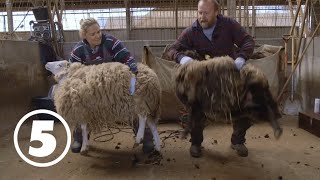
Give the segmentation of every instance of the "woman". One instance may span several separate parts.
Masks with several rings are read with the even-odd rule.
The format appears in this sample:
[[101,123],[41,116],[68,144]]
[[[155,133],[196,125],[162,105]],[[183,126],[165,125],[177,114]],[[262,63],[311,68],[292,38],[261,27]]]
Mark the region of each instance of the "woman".
[[[80,20],[80,27],[79,34],[82,41],[78,42],[71,53],[69,61],[72,62],[79,62],[86,65],[91,65],[112,62],[119,62],[128,65],[131,72],[136,75],[138,72],[137,65],[135,60],[130,53],[123,45],[119,40],[109,34],[103,33],[101,32],[100,27],[97,21],[93,18],[89,18]],[[74,141],[71,147],[72,152],[79,153],[82,145],[82,137],[81,128],[77,127],[73,134]],[[153,150],[153,145],[152,136],[151,132],[147,129],[145,136],[143,147],[144,152],[148,153],[148,152]],[[136,80],[134,76],[130,82],[130,93],[133,94],[135,90],[135,82]],[[135,126],[135,132],[137,132],[136,125]]]
[[82,40],[75,46],[71,54],[69,61],[72,62],[80,62],[87,65],[98,64],[106,62],[120,62],[128,65],[131,71],[135,74],[137,74],[137,65],[135,59],[131,56],[130,52],[126,49],[120,41],[114,37],[108,34],[103,34],[100,29],[98,22],[93,18],[89,18],[87,19],[82,19],[80,22],[80,28],[79,35]]

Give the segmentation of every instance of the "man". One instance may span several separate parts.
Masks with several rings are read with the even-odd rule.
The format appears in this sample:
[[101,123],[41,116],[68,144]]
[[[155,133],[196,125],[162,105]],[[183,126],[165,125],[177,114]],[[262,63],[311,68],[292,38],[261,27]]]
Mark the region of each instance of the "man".
[[[248,58],[252,55],[254,47],[254,43],[253,39],[238,22],[230,18],[222,16],[219,12],[219,3],[215,0],[200,0],[198,3],[198,15],[197,20],[193,23],[191,27],[186,28],[179,37],[167,51],[167,56],[178,63],[183,64],[187,63],[193,60],[192,58],[184,55],[180,51],[194,50],[204,59],[205,55],[210,55],[210,57],[229,56],[235,59],[235,65],[240,70],[243,66]],[[203,133],[205,116],[199,105],[194,106],[190,115],[192,123],[191,128],[191,140],[192,144],[190,150],[191,157],[199,157],[202,155],[201,148],[201,144],[203,140]],[[233,133],[231,139],[231,148],[236,150],[237,154],[244,157],[248,156],[248,150],[244,144],[245,142],[245,135],[247,130],[251,125],[249,119],[242,119],[233,124]],[[239,51],[235,52],[235,44],[239,49]]]

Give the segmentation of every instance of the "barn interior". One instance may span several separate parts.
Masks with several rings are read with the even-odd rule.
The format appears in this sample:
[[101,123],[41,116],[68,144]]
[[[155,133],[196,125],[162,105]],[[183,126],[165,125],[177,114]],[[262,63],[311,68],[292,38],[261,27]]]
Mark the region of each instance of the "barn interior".
[[[272,129],[267,122],[254,124],[247,132],[246,145],[249,151],[248,157],[239,157],[230,147],[230,139],[233,126],[229,123],[219,123],[209,124],[204,131],[203,154],[202,158],[194,158],[189,155],[190,137],[181,140],[180,136],[184,123],[184,107],[176,97],[171,86],[164,86],[170,79],[173,68],[176,64],[162,58],[165,48],[176,40],[185,28],[189,27],[197,18],[197,8],[198,0],[0,0],[0,7],[0,128],[0,179],[156,179],[261,179],[320,180],[320,172],[320,64],[320,0],[219,0],[221,14],[235,19],[253,38],[255,42],[254,56],[249,61],[265,73],[273,96],[280,108],[282,115],[279,121],[283,129],[283,136],[278,140],[274,137]],[[162,143],[161,154],[143,154],[141,145],[133,149],[134,137],[131,127],[123,128],[110,128],[105,131],[91,134],[90,149],[87,154],[72,153],[66,145],[67,133],[62,123],[58,121],[54,122],[54,130],[49,131],[57,141],[56,149],[50,156],[42,158],[32,156],[28,151],[29,147],[41,148],[42,142],[30,140],[33,126],[33,120],[42,118],[38,115],[28,119],[17,130],[17,125],[26,114],[37,109],[54,110],[54,105],[47,97],[51,87],[56,83],[51,73],[45,69],[45,63],[62,60],[68,60],[75,45],[82,40],[79,36],[80,20],[89,17],[95,18],[99,23],[102,32],[111,34],[122,42],[138,62],[145,63],[158,74],[162,88],[161,103],[161,118],[157,126]],[[62,154],[67,149],[65,156],[56,164],[46,167],[38,167],[27,162],[18,151],[14,134],[18,131],[18,150],[31,161],[43,163],[51,162]]]

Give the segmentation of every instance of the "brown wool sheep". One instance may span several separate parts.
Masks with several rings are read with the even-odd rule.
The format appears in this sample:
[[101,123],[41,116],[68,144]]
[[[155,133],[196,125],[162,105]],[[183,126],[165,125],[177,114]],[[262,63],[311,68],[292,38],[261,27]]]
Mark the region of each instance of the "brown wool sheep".
[[239,105],[238,89],[240,85],[240,76],[239,72],[234,65],[232,58],[228,57],[222,57],[204,61],[193,61],[185,65],[180,66],[176,71],[175,82],[176,82],[175,87],[177,96],[181,100],[183,104],[191,106],[192,104],[201,102],[203,105],[203,109],[206,115],[207,116],[212,117],[220,113],[228,114],[235,108]]
[[282,131],[277,120],[281,117],[277,104],[271,94],[266,76],[261,71],[250,64],[245,65],[240,71],[237,69],[232,58],[227,56],[214,58],[203,61],[193,61],[179,67],[178,68],[175,75],[175,87],[176,93],[181,102],[186,105],[187,109],[191,112],[191,107],[196,104],[200,105],[208,120],[215,120],[222,117],[227,120],[237,120],[241,117],[245,116],[253,120],[265,120],[270,122],[274,130],[275,136],[277,138],[281,137]]

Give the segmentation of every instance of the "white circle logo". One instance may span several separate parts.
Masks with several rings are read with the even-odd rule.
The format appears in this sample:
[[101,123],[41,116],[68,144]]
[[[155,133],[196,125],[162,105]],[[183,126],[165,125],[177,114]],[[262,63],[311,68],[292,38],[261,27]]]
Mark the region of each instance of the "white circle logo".
[[[34,111],[30,112],[21,118],[16,127],[14,133],[14,145],[16,150],[19,155],[23,160],[31,165],[38,167],[48,167],[54,165],[63,159],[66,155],[70,147],[71,143],[71,134],[70,129],[66,121],[58,114],[52,111],[44,109],[34,110]],[[22,152],[19,146],[18,139],[18,133],[21,126],[28,118],[37,114],[47,114],[53,116],[61,121],[66,131],[67,135],[67,143],[65,148],[62,154],[57,158],[52,161],[44,163],[35,162],[27,158]],[[54,124],[54,120],[44,121],[38,120],[34,120],[32,125],[31,136],[30,142],[36,140],[42,142],[42,147],[38,148],[29,147],[29,154],[38,157],[44,157],[49,155],[55,150],[56,146],[56,141],[55,137],[51,134],[42,132],[43,131],[53,131]]]

